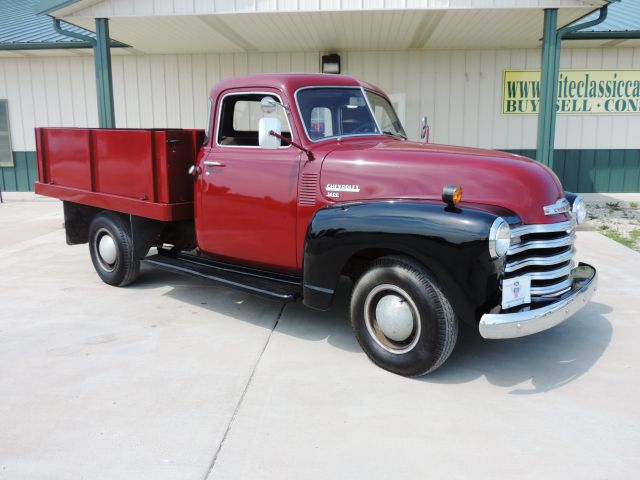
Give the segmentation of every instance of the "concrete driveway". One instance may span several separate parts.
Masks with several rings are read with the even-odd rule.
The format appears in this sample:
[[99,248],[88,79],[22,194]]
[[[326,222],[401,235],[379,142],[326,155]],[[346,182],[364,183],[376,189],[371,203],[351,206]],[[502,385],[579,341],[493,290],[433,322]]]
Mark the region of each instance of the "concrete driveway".
[[395,376],[372,365],[356,344],[348,323],[345,290],[331,312],[311,312],[299,304],[285,305],[145,267],[137,285],[121,289],[104,285],[94,272],[86,246],[65,246],[60,203],[53,201],[8,202],[0,206],[0,479],[233,479],[544,478],[617,479],[636,478],[640,463],[640,323],[640,255],[594,232],[578,233],[578,258],[599,268],[600,289],[588,307],[558,328],[530,337],[505,341],[484,341],[472,329],[463,329],[451,359],[435,374],[416,380]]

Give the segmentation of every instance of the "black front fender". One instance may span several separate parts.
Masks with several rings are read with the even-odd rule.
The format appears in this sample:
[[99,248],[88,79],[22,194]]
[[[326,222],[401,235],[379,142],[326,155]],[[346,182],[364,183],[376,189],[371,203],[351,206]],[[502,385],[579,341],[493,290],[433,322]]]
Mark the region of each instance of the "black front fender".
[[305,246],[303,272],[304,304],[313,308],[325,310],[330,307],[338,280],[348,262],[359,255],[367,256],[368,252],[399,253],[415,258],[431,271],[459,317],[470,323],[476,322],[480,311],[499,304],[498,276],[502,266],[502,260],[491,260],[488,248],[488,236],[493,221],[499,216],[505,217],[510,223],[518,220],[512,213],[498,207],[462,204],[456,209],[435,201],[385,200],[327,206],[317,211],[308,228]]

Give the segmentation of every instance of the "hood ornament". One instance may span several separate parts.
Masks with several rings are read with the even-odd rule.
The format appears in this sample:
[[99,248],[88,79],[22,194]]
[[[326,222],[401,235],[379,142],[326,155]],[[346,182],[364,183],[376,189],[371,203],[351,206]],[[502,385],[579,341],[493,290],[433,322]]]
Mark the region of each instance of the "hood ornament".
[[551,215],[565,213],[570,212],[571,206],[569,202],[566,198],[562,198],[553,204],[549,205],[543,207],[544,213],[546,215]]

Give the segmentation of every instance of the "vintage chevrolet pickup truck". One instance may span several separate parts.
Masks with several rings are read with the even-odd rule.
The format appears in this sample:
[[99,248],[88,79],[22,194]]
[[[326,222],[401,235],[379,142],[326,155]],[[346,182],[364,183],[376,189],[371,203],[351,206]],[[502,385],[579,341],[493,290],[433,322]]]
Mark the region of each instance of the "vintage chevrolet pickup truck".
[[533,334],[557,325],[582,308],[596,290],[596,270],[587,264],[574,264],[574,227],[586,218],[585,202],[578,196],[565,192],[552,171],[533,160],[501,152],[409,141],[387,96],[381,89],[347,76],[312,74],[265,74],[225,80],[211,90],[206,130],[151,129],[147,130],[36,128],[39,180],[35,192],[63,200],[67,243],[87,243],[97,273],[108,285],[125,286],[135,281],[141,263],[209,280],[281,301],[300,300],[309,307],[329,310],[340,276],[352,278],[351,324],[362,349],[378,366],[398,374],[414,377],[434,371],[450,356],[456,342],[459,320],[474,326],[484,338],[503,339]]

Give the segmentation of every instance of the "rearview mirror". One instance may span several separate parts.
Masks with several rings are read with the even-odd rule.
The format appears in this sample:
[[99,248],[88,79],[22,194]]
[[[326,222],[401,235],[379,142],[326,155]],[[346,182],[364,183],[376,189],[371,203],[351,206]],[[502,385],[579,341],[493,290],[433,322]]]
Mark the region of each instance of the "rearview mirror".
[[262,110],[262,111],[265,116],[274,113],[277,106],[277,102],[271,97],[266,96],[261,99],[260,105]]

